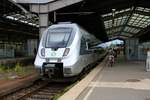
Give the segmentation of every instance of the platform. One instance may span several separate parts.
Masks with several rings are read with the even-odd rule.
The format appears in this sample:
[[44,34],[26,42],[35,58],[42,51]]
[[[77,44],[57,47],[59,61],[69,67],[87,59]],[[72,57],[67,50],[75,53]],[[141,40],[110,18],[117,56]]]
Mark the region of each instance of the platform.
[[[100,65],[98,66],[101,66],[99,71],[97,75],[94,75],[97,77],[94,77],[92,81],[88,83],[88,84],[76,98],[71,100],[150,100],[150,72],[146,72],[145,69],[145,62],[137,61],[126,61],[124,57],[125,56],[119,55],[114,66],[112,68],[107,66],[106,64]],[[76,90],[77,95],[78,93],[77,91],[81,92],[80,91],[80,88],[84,87],[82,86]],[[69,93],[72,94],[76,94],[74,93]],[[69,95],[68,95],[69,98],[71,96]],[[60,100],[62,100],[61,97]],[[78,85],[81,83],[77,84]],[[89,75],[88,77],[90,77]],[[84,84],[83,82],[82,84]],[[76,87],[75,89],[77,89]],[[72,89],[71,91],[73,91]],[[67,97],[67,95],[65,96]],[[86,81],[85,82],[86,84]]]

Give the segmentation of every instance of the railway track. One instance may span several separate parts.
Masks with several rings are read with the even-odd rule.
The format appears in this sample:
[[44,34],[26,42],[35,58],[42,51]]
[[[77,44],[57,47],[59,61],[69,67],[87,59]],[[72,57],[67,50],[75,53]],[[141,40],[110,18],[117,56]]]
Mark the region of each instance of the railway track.
[[43,81],[38,81],[40,82],[36,82],[32,85],[28,87],[17,91],[1,98],[1,100],[52,100],[52,99],[54,96],[55,95],[64,91],[65,88],[71,84],[69,83],[51,83]]
[[[54,95],[64,92],[65,88],[73,84],[74,82],[73,83],[69,82],[55,82],[57,83],[51,82],[52,83],[45,81],[40,80],[36,81],[31,85],[25,88],[18,90],[13,93],[7,95],[1,98],[0,99],[1,100],[52,100],[54,96]],[[90,70],[94,68],[92,67],[87,67],[87,68],[80,76],[79,74],[78,80],[80,80],[86,76],[90,71]],[[99,61],[92,66],[95,66],[104,58],[101,58],[100,61]]]

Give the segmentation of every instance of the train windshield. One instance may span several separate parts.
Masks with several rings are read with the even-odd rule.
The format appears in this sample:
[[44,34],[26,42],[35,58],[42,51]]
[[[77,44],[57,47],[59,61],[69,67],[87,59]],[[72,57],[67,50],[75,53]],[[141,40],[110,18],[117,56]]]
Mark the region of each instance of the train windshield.
[[70,36],[72,32],[72,28],[56,28],[52,29],[49,29],[47,34],[46,41],[46,47],[51,48],[62,48],[66,47],[69,40]]

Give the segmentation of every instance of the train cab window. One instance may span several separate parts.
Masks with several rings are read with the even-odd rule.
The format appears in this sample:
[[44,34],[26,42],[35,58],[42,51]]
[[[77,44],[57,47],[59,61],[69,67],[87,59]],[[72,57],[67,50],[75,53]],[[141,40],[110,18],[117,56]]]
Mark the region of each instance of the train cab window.
[[68,28],[60,27],[59,28],[49,29],[46,37],[46,41],[45,46],[49,48],[62,48],[66,47],[72,32],[72,28]]

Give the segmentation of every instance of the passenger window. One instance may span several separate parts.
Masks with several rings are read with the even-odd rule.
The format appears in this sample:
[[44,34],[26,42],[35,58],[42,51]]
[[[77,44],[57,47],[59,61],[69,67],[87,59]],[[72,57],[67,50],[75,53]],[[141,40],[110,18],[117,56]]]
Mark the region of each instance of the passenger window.
[[82,55],[86,54],[86,42],[84,38],[82,36],[80,47],[80,55]]
[[81,42],[80,51],[80,55],[88,54],[92,53],[92,51],[86,48],[89,46],[86,46],[90,44],[88,43],[87,43],[86,39],[83,37],[82,36]]

